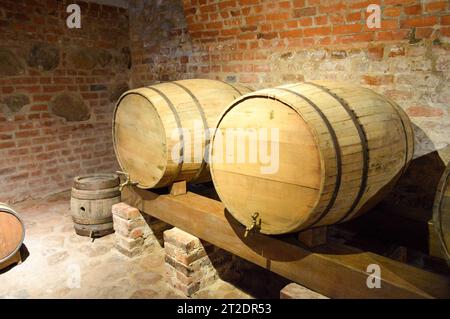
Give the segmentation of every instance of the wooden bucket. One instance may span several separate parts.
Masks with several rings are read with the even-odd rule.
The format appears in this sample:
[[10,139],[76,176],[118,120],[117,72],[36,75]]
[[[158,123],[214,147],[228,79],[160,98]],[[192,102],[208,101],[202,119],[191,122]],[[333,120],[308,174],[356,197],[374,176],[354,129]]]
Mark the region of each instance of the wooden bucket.
[[[211,171],[214,184],[220,198],[232,215],[245,226],[257,228],[264,234],[282,234],[347,221],[359,215],[377,202],[391,187],[407,166],[413,156],[413,133],[412,126],[407,116],[398,105],[373,91],[362,87],[332,82],[311,82],[284,86],[254,92],[233,102],[222,115],[212,140]],[[238,155],[227,155],[227,135],[240,130],[252,133],[258,153],[256,160],[250,161],[250,137],[241,144],[233,147],[247,152],[245,161],[238,160]],[[270,161],[262,157],[263,150],[258,148],[260,142],[267,145],[267,150],[273,149],[274,158]]]
[[154,188],[168,186],[177,181],[196,182],[210,181],[209,169],[204,156],[210,152],[208,147],[210,139],[208,129],[213,127],[224,108],[236,98],[251,91],[247,88],[237,85],[215,80],[199,79],[192,79],[158,84],[129,91],[123,94],[116,106],[113,119],[113,137],[114,147],[118,161],[123,171],[129,174],[130,180],[137,183],[139,188]]
[[73,184],[71,200],[71,212],[75,230],[78,235],[90,237],[100,237],[113,232],[112,209],[112,205],[120,202],[121,198],[119,188],[120,180],[118,176],[114,174],[96,174],[94,175],[85,175],[76,177]]
[[439,183],[435,199],[433,210],[433,223],[441,245],[443,254],[446,259],[448,264],[450,265],[450,163],[449,163]]
[[0,203],[0,269],[4,268],[8,266],[12,263],[21,259],[16,257],[20,254],[20,249],[23,243],[25,235],[25,227],[21,219],[17,213],[9,206],[3,203]]

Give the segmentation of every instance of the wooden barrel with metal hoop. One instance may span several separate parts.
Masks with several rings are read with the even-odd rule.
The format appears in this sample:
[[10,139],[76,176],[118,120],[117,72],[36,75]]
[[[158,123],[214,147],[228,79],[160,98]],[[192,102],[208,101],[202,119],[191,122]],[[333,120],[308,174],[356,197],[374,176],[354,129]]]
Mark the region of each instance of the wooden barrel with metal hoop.
[[[281,86],[251,93],[233,102],[222,115],[212,138],[211,171],[214,184],[220,198],[231,214],[249,229],[257,229],[264,234],[281,234],[343,222],[356,217],[377,202],[392,186],[408,165],[413,155],[413,132],[411,123],[401,108],[392,101],[369,89],[353,85],[334,82],[312,82]],[[243,143],[230,146],[230,134],[236,134],[240,131],[246,136],[240,137]],[[228,152],[231,146],[232,150],[244,150],[243,154]]]
[[20,249],[23,243],[25,235],[25,227],[23,222],[17,213],[13,209],[13,208],[3,203],[0,203],[0,270],[10,265],[15,262],[20,261]]
[[211,180],[206,156],[209,152],[210,128],[213,128],[224,108],[236,98],[250,92],[248,88],[235,84],[230,84],[222,81],[203,79],[191,79],[178,81],[162,83],[129,91],[123,94],[119,100],[115,109],[113,119],[113,139],[115,152],[119,163],[123,171],[129,175],[131,181],[137,183],[138,187],[147,189],[168,186],[178,181],[197,183]]
[[120,202],[121,198],[121,193],[119,189],[120,180],[118,176],[114,174],[95,174],[91,175],[85,175],[76,177],[73,184],[71,202],[71,211],[76,233],[82,236],[93,237],[100,237],[113,232],[112,209],[112,205]]
[[446,259],[448,264],[450,265],[450,162],[446,168],[442,177],[439,183],[435,199],[433,211],[433,221],[435,229],[439,237],[439,242],[440,240],[443,255]]

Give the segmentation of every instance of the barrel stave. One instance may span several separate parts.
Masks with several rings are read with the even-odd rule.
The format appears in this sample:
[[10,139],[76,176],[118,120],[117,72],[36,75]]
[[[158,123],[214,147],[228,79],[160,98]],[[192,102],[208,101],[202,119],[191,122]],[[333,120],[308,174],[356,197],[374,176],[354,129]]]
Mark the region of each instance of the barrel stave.
[[446,168],[444,172],[438,185],[433,208],[433,222],[435,229],[440,241],[443,254],[446,259],[448,264],[450,265],[450,162]]

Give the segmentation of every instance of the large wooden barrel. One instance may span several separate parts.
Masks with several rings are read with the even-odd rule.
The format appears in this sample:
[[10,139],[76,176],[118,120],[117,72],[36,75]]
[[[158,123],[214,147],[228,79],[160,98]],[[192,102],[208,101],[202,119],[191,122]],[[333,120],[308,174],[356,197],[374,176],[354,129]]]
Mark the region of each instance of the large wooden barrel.
[[9,265],[8,261],[14,257],[19,251],[23,243],[25,235],[25,228],[23,223],[21,219],[17,213],[9,206],[3,203],[0,203],[0,268]]
[[[230,213],[240,222],[248,227],[255,221],[261,232],[267,234],[282,234],[346,221],[355,217],[372,205],[387,191],[406,168],[413,155],[413,129],[408,118],[398,105],[373,91],[359,86],[330,82],[312,82],[277,87],[254,92],[233,102],[221,116],[212,143],[211,172],[216,191]],[[238,132],[242,132],[241,143],[230,143]],[[252,149],[253,159],[248,155]],[[240,151],[244,150],[244,160]],[[258,153],[255,158],[255,148]]]
[[71,200],[71,211],[76,233],[82,236],[93,237],[100,237],[113,232],[112,209],[112,205],[119,203],[121,199],[121,194],[119,190],[120,178],[114,174],[96,174],[94,175],[85,175],[76,177],[73,184]]
[[439,237],[442,249],[443,254],[446,259],[448,264],[450,265],[450,163],[449,163],[439,183],[434,204],[433,213],[433,221],[435,229]]
[[121,168],[130,175],[130,179],[138,184],[139,188],[155,188],[167,186],[176,181],[199,182],[210,180],[209,169],[205,155],[209,154],[210,129],[214,126],[225,107],[236,98],[251,91],[247,88],[237,85],[215,80],[199,79],[192,79],[158,84],[129,91],[123,94],[116,106],[113,119],[113,139],[116,155]]

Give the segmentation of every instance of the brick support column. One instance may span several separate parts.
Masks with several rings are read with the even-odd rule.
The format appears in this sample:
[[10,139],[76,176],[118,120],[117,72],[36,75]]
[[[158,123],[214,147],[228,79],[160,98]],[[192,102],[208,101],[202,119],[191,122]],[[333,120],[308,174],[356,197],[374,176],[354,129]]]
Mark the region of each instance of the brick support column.
[[133,257],[140,254],[148,247],[152,245],[161,239],[163,231],[171,227],[165,223],[158,220],[146,214],[142,214],[139,210],[124,203],[119,203],[112,206],[113,221],[115,233],[115,246],[120,252],[129,257]]
[[203,241],[196,237],[177,228],[173,228],[164,232],[164,240],[167,282],[187,296],[191,296],[198,291],[212,284],[219,278],[218,274],[223,272],[229,267],[232,258],[231,255],[207,242]]

